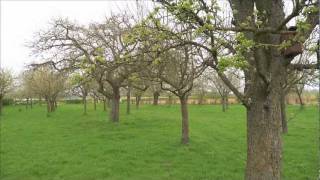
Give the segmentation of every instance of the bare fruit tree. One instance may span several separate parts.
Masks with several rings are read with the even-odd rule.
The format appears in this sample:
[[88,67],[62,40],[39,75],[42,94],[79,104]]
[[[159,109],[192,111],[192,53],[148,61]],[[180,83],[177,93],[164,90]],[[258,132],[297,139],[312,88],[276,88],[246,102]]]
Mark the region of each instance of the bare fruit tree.
[[24,78],[25,84],[28,84],[32,91],[39,96],[44,97],[47,103],[47,110],[48,114],[55,111],[57,107],[57,101],[58,95],[64,91],[66,86],[66,74],[62,73],[59,72],[53,69],[48,66],[42,66],[35,69],[29,70],[26,77]]

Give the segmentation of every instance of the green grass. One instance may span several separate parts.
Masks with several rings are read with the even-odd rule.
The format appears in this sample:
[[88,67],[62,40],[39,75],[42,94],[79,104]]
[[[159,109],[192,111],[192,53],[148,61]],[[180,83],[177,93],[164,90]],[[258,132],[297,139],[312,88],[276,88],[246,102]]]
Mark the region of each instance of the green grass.
[[[121,121],[118,125],[110,123],[107,119],[107,114],[102,111],[102,106],[95,112],[90,105],[88,116],[82,116],[82,105],[63,105],[49,117],[46,117],[45,106],[41,107],[37,106],[32,110],[26,110],[22,107],[20,112],[18,107],[7,107],[1,120],[1,143],[0,180],[55,180],[59,179],[74,180],[97,180],[101,179],[120,180],[172,180],[236,180],[243,179],[246,156],[246,125],[244,108],[240,106],[232,106],[228,112],[222,114],[220,106],[207,105],[203,106],[194,105],[190,106],[190,144],[186,146],[180,145],[180,111],[179,106],[143,106],[138,110],[133,109],[131,115],[125,115],[125,104],[121,108]],[[294,113],[299,112],[296,117],[289,122],[289,133],[284,136],[283,173],[283,179],[288,180],[316,180],[318,156],[317,149],[318,130],[317,112],[315,107],[308,107],[302,112],[298,111],[298,107],[290,106],[288,110],[289,117]]]

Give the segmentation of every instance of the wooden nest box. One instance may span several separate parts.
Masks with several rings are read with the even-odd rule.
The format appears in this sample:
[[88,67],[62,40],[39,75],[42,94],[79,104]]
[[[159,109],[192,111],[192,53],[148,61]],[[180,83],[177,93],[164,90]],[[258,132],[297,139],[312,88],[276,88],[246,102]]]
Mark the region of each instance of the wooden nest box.
[[[289,47],[283,50],[282,53],[285,57],[290,58],[292,58],[303,52],[303,44],[299,42],[294,42],[291,47]],[[282,33],[281,34],[280,41],[282,42],[286,40],[286,41],[294,38],[297,32],[296,31],[297,27],[296,26],[292,26],[288,28],[288,32]]]

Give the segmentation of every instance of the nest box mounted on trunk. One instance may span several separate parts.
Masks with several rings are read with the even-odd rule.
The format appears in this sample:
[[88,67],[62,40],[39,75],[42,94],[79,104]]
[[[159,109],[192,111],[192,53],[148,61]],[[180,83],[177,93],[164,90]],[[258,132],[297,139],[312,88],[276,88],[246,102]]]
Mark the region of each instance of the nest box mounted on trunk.
[[[289,47],[283,50],[282,53],[285,57],[290,58],[292,58],[299,54],[301,54],[303,51],[303,44],[299,42],[293,42],[293,44]],[[297,32],[296,31],[297,27],[295,26],[291,26],[290,28],[289,26],[288,32],[282,33],[281,34],[281,42],[293,39],[295,36]]]

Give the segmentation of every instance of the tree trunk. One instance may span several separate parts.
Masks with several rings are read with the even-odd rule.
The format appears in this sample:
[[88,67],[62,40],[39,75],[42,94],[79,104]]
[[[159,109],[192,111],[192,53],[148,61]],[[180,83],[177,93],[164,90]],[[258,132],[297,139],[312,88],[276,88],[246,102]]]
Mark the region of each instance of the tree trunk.
[[222,98],[221,101],[222,107],[222,111],[225,112],[226,110],[226,101],[225,96],[220,97]]
[[97,100],[95,96],[94,98],[94,109],[96,112],[97,105],[96,107],[97,101]]
[[[245,87],[244,91],[246,100],[245,100],[247,111],[247,159],[245,177],[246,180],[280,180],[282,144],[281,135],[281,117],[279,95],[282,88],[281,84],[282,72],[287,72],[286,64],[287,60],[282,55],[278,48],[273,46],[262,47],[255,46],[252,51],[247,51],[244,55],[249,65],[244,71],[245,77]],[[235,26],[240,27],[242,23],[248,22],[248,17],[251,17],[255,10],[262,12],[266,12],[266,16],[260,16],[266,27],[275,28],[280,27],[285,18],[283,1],[264,1],[229,1],[234,12]],[[253,40],[257,44],[280,44],[280,34],[264,33],[258,33],[244,32],[245,39]],[[249,27],[255,27],[254,22],[249,22]]]
[[83,109],[84,107],[83,111],[84,110],[83,114],[86,115],[87,113],[87,101],[86,96],[83,96]]
[[189,142],[189,127],[188,110],[188,103],[187,105],[188,97],[186,96],[181,96],[180,99],[181,112],[182,118],[182,132],[181,143],[184,144],[188,144]]
[[153,93],[153,105],[158,105],[158,104],[160,93],[156,91],[156,92]]
[[283,89],[280,95],[280,100],[281,120],[282,129],[282,133],[286,134],[288,131],[287,122],[286,109],[285,94],[284,90]]
[[50,102],[51,101],[47,100],[47,113],[49,114],[51,111],[51,107]]
[[119,122],[119,113],[120,97],[120,88],[118,87],[113,87],[113,96],[111,102],[111,106],[110,119],[111,121],[116,123]]
[[226,108],[227,111],[229,108],[229,95],[227,94],[225,98]]
[[126,113],[129,114],[130,114],[130,110],[131,102],[130,103],[131,99],[131,89],[132,88],[128,87],[127,94],[127,106]]
[[281,125],[279,113],[279,108],[274,101],[279,101],[273,97],[268,97],[269,100],[263,101],[265,100],[260,99],[255,103],[247,109],[247,135],[248,133],[247,146],[248,146],[247,153],[246,180],[280,180],[281,160]]
[[47,97],[46,99],[47,105],[47,115],[48,117],[50,113],[54,111],[54,101],[51,99]]
[[172,105],[172,95],[169,95],[168,98],[168,104],[171,105]]
[[[256,61],[262,63],[266,63],[263,70],[269,70],[265,73],[269,79],[262,79],[262,75],[251,71],[251,78],[250,97],[250,104],[247,108],[247,153],[246,176],[246,180],[280,180],[282,144],[281,133],[282,129],[281,126],[281,117],[280,94],[282,90],[280,74],[281,76],[281,59],[277,58],[282,56],[272,54],[277,50],[269,52],[264,50],[260,53],[258,51],[255,55]],[[269,60],[270,56],[264,53],[269,53],[274,56]],[[265,62],[271,63],[269,65]]]
[[136,95],[136,109],[139,109],[141,97],[139,94],[137,97]]
[[57,104],[56,106],[56,101],[54,99],[50,99],[50,112],[54,112],[56,108]]
[[106,111],[106,104],[107,102],[105,97],[103,100],[103,110]]
[[300,109],[303,109],[304,107],[304,103],[302,97],[302,92],[299,92],[298,88],[296,91],[296,93],[298,96],[300,107]]

